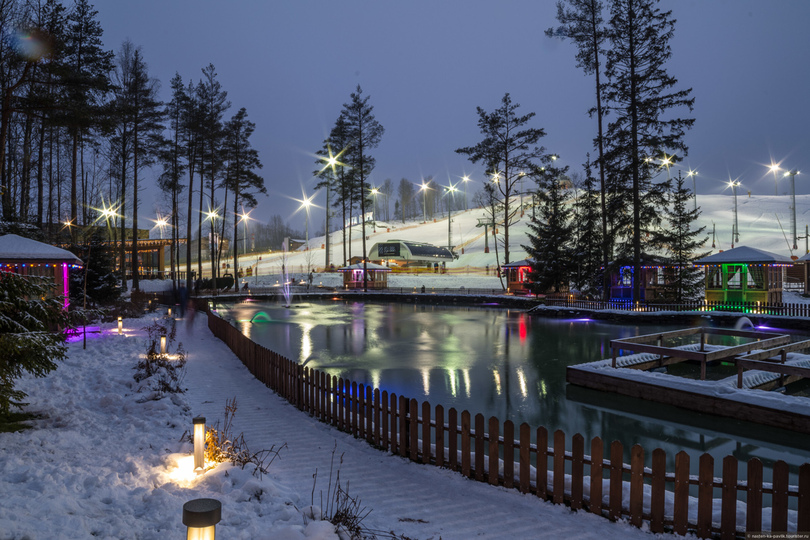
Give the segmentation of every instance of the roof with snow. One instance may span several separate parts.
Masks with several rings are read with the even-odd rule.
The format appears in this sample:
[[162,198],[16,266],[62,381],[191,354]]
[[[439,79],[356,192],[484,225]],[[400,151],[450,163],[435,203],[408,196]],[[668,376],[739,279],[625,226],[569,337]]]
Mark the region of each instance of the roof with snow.
[[25,263],[29,262],[56,263],[66,262],[71,264],[82,265],[82,261],[71,252],[61,248],[13,234],[9,234],[0,237],[0,263]]
[[755,248],[744,246],[740,246],[735,248],[717,253],[703,258],[696,261],[695,264],[701,265],[738,264],[761,264],[784,265],[791,265],[793,262],[790,258]]
[[[355,270],[364,270],[364,263],[356,263],[351,265],[339,268],[338,267],[338,271],[345,272]],[[384,266],[368,262],[370,263],[366,263],[368,270],[382,271],[386,271],[390,272],[392,270],[388,267]]]
[[501,265],[501,268],[525,267],[529,266],[533,263],[533,259],[528,258],[519,261],[515,261]]

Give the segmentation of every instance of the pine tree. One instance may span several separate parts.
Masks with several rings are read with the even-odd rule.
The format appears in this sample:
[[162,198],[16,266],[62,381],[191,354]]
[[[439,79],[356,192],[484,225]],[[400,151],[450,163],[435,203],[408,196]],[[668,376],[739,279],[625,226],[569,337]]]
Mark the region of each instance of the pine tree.
[[14,384],[25,372],[37,377],[43,377],[56,368],[58,361],[66,358],[65,333],[52,331],[53,327],[62,328],[67,326],[67,313],[63,308],[62,299],[51,295],[53,291],[51,279],[30,276],[26,277],[4,271],[0,277],[0,350],[0,415],[7,415],[12,407],[23,408],[26,404],[21,401],[26,397],[25,392],[15,389]]
[[364,292],[368,287],[365,210],[368,199],[366,186],[368,179],[376,164],[376,159],[371,156],[369,152],[378,146],[384,132],[384,128],[376,119],[373,113],[373,106],[369,105],[370,96],[363,97],[360,85],[355,90],[350,96],[350,101],[344,105],[341,114],[344,119],[349,143],[346,153],[345,161],[351,167],[350,173],[356,180],[356,194],[360,204],[360,210],[362,237],[362,252],[364,268]]
[[[611,6],[611,19],[609,25],[610,47],[607,58],[606,73],[609,79],[605,94],[614,120],[608,125],[607,140],[610,146],[606,159],[610,164],[612,176],[625,183],[630,195],[629,205],[632,210],[632,234],[631,239],[634,275],[641,275],[642,234],[655,227],[648,220],[657,218],[667,188],[652,181],[656,169],[650,158],[658,158],[663,153],[687,152],[683,134],[693,125],[694,119],[677,118],[676,110],[685,107],[691,111],[694,101],[690,96],[692,90],[674,90],[678,80],[666,73],[665,64],[672,54],[669,43],[673,35],[675,22],[671,17],[671,11],[663,12],[657,8],[658,0],[613,0]],[[634,279],[633,300],[640,301],[640,283]]]
[[532,284],[533,290],[538,293],[568,291],[574,261],[573,240],[573,228],[568,194],[561,184],[567,168],[557,168],[550,165],[534,173],[538,186],[538,206],[536,215],[530,219],[528,237],[530,245],[521,246],[529,256],[531,269],[528,277]]
[[657,241],[665,247],[670,260],[671,267],[667,269],[667,279],[663,288],[665,297],[677,303],[697,299],[702,289],[703,270],[694,265],[695,261],[708,255],[711,252],[696,253],[703,248],[708,239],[708,235],[703,235],[706,227],[691,229],[702,211],[692,206],[692,194],[680,172],[673,182],[674,186],[671,195],[671,206],[663,211],[668,226],[657,233]]
[[[255,130],[255,124],[248,119],[246,110],[243,106],[224,126],[225,137],[223,150],[228,164],[224,185],[233,193],[233,212],[234,216],[233,247],[234,277],[238,276],[238,220],[240,207],[242,211],[242,219],[248,219],[244,215],[244,208],[253,209],[257,204],[255,193],[267,193],[263,178],[255,172],[263,167],[257,150],[251,146],[250,138]],[[238,290],[239,282],[235,279],[234,284],[235,290]]]
[[[557,18],[561,25],[555,29],[548,29],[545,35],[570,39],[574,42],[578,50],[576,57],[578,66],[587,74],[594,76],[595,98],[595,106],[588,112],[597,119],[597,134],[595,141],[598,152],[597,164],[599,169],[601,218],[601,232],[599,236],[603,269],[608,267],[610,252],[610,236],[608,232],[607,191],[608,187],[605,171],[604,125],[605,109],[603,101],[602,62],[605,55],[604,45],[606,38],[606,31],[602,14],[604,10],[602,0],[560,0],[557,4]],[[604,271],[602,287],[605,301],[609,293],[608,274]]]
[[483,140],[473,146],[456,149],[456,153],[467,155],[472,163],[483,163],[486,168],[486,174],[492,178],[498,203],[503,207],[504,253],[504,263],[509,263],[509,227],[517,218],[517,209],[511,208],[511,198],[517,191],[519,182],[522,176],[534,168],[545,156],[545,149],[537,144],[540,138],[546,135],[543,129],[525,127],[536,114],[532,112],[522,116],[516,114],[520,105],[512,102],[510,94],[506,93],[501,101],[501,106],[491,113],[487,113],[483,108],[477,106],[478,124]]

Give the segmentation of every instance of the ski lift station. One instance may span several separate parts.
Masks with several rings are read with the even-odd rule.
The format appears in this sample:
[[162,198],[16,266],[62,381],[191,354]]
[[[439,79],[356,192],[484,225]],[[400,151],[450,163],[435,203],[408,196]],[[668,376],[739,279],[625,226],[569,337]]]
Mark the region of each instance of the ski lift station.
[[389,267],[393,266],[406,268],[425,267],[432,267],[436,264],[452,262],[456,257],[448,248],[435,246],[430,244],[401,240],[390,240],[385,242],[379,242],[373,245],[369,251],[369,259]]

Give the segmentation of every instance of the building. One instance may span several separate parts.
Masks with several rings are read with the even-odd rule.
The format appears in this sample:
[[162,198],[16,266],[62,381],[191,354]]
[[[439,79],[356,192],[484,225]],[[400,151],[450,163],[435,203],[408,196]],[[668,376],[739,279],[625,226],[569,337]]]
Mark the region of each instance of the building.
[[430,244],[400,240],[390,240],[385,242],[379,242],[370,247],[368,259],[389,267],[394,266],[409,268],[419,267],[428,268],[451,262],[457,257],[446,247],[438,247]]
[[[338,271],[343,273],[343,284],[345,289],[364,289],[364,264],[361,262],[339,268]],[[372,290],[388,289],[387,276],[391,269],[387,267],[369,262],[365,266],[368,271],[367,289]]]
[[782,303],[783,282],[785,268],[793,265],[791,258],[750,247],[740,246],[729,250],[720,252],[700,259],[695,264],[705,267],[705,300],[712,302],[730,303],[759,302],[766,304]]
[[69,268],[83,266],[82,261],[71,252],[61,248],[12,234],[0,236],[0,271],[11,272],[25,276],[36,276],[52,278],[54,282],[54,296],[64,296],[64,305],[67,309],[69,294]]

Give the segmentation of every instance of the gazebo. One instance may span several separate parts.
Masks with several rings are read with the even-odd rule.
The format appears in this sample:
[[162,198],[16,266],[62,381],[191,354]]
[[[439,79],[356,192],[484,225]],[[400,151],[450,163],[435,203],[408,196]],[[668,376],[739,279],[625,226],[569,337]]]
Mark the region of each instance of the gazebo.
[[507,282],[507,288],[509,292],[520,294],[531,293],[531,283],[528,277],[531,267],[532,259],[523,259],[525,260],[510,262],[500,266],[505,275]]
[[[651,301],[660,300],[663,296],[663,290],[671,276],[670,262],[663,257],[642,253],[641,262],[639,287],[640,301]],[[633,296],[633,279],[634,267],[632,263],[626,262],[624,264],[618,263],[614,265],[617,269],[609,273],[610,284],[610,300],[631,301]]]
[[83,266],[82,261],[71,252],[54,246],[12,234],[0,236],[0,272],[11,272],[25,276],[32,276],[49,277],[54,279],[54,295],[64,294],[64,305],[67,309],[69,294],[69,268]]
[[730,250],[722,251],[698,260],[695,264],[706,268],[705,297],[706,301],[738,303],[751,302],[760,302],[764,304],[782,303],[783,275],[784,267],[791,266],[793,262],[790,258],[755,248],[740,246]]
[[[343,284],[345,289],[364,289],[364,280],[363,276],[364,270],[364,264],[361,262],[339,268],[338,271],[343,273]],[[376,290],[387,289],[387,276],[391,269],[387,267],[369,262],[366,265],[368,271],[367,288]]]

